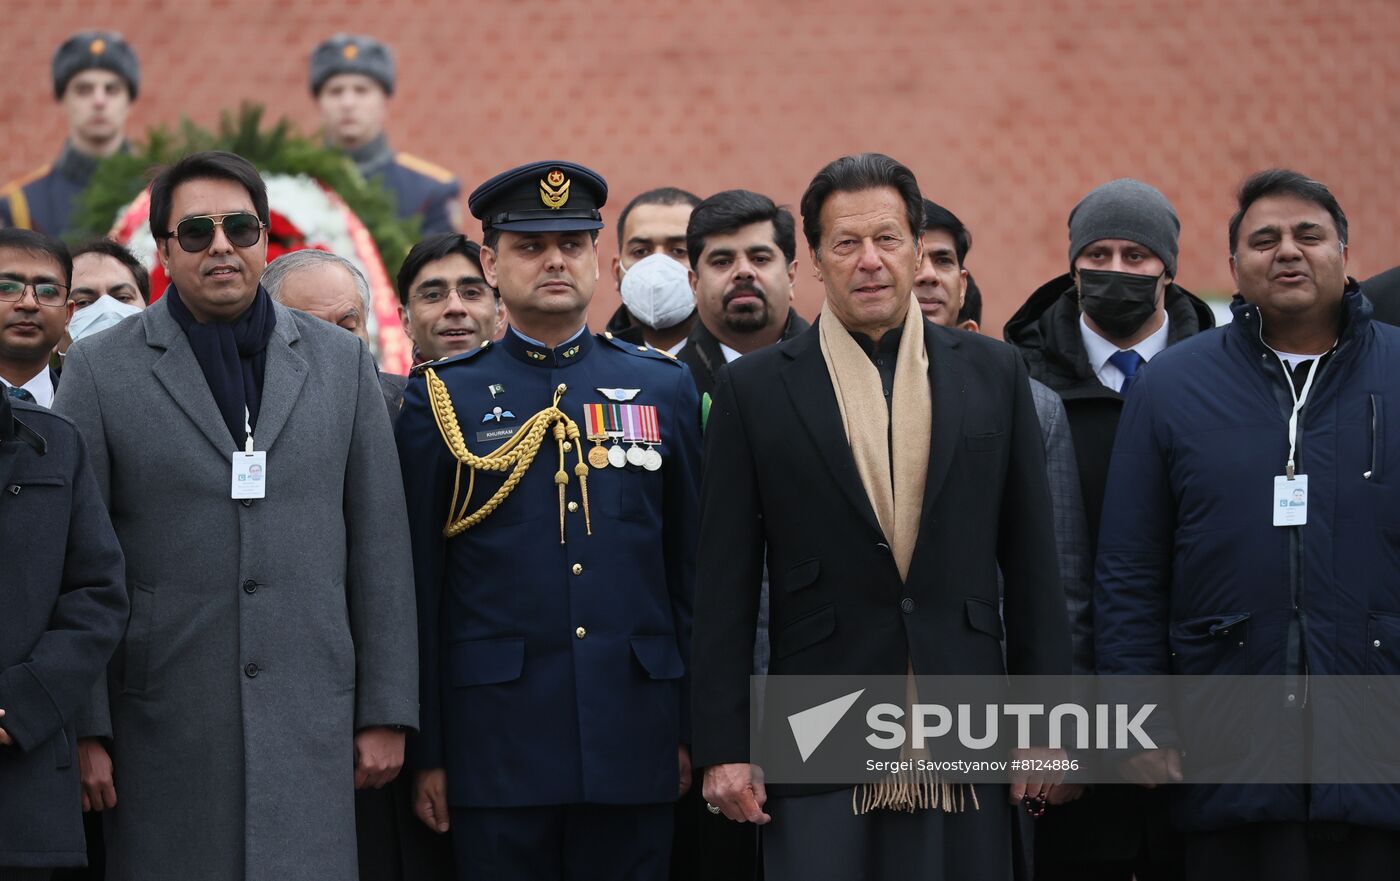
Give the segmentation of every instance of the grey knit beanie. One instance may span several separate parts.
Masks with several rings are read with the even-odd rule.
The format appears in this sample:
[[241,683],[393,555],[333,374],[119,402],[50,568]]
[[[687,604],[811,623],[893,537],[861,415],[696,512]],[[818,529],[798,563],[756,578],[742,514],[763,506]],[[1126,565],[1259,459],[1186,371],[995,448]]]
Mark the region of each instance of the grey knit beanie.
[[1123,239],[1136,242],[1149,249],[1164,262],[1168,276],[1176,278],[1180,223],[1174,208],[1164,195],[1154,187],[1135,179],[1123,178],[1099,186],[1086,195],[1071,212],[1069,219],[1069,259],[1072,269],[1075,260],[1083,249],[1093,242],[1104,239]]

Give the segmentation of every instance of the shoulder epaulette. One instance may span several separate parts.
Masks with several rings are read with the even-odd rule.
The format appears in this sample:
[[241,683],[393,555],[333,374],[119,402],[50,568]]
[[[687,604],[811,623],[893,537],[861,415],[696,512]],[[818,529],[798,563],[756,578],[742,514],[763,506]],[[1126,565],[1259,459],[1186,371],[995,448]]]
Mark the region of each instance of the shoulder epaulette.
[[465,362],[471,360],[493,346],[492,340],[487,340],[477,349],[440,359],[421,363],[411,368],[411,375],[420,375],[424,370],[431,368],[436,370],[443,367]]
[[15,178],[6,183],[0,190],[7,192],[11,190],[21,188],[48,174],[52,168],[52,164],[45,164],[27,174]]
[[597,336],[617,348],[634,356],[667,362],[680,366],[680,363],[676,356],[646,344],[631,344],[616,337],[609,330],[597,335]]
[[27,197],[22,189],[29,184],[47,175],[52,165],[46,164],[27,175],[14,179],[0,189],[0,197],[9,203],[10,211],[10,222],[14,227],[27,229],[32,227],[32,220],[30,216]]
[[431,178],[440,183],[446,184],[455,182],[455,176],[448,170],[438,165],[410,154],[400,152],[395,155],[395,161],[406,168]]

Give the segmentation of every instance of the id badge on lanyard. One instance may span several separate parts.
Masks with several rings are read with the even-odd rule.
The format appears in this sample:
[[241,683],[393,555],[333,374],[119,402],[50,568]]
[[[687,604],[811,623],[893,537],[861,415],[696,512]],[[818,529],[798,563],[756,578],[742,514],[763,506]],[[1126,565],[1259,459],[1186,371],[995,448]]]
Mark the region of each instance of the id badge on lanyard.
[[[1290,378],[1288,386],[1294,401],[1288,424],[1289,450],[1285,473],[1274,478],[1272,513],[1273,526],[1301,526],[1307,524],[1308,496],[1308,475],[1295,473],[1295,465],[1299,414],[1306,403],[1314,379],[1321,367],[1321,355],[1313,363],[1300,393],[1296,391]],[[1280,357],[1287,379],[1290,375],[1286,362]]]
[[244,451],[235,451],[232,455],[231,498],[236,500],[251,499],[262,499],[266,498],[267,476],[266,451],[255,451],[250,416],[245,406],[245,429],[246,439]]

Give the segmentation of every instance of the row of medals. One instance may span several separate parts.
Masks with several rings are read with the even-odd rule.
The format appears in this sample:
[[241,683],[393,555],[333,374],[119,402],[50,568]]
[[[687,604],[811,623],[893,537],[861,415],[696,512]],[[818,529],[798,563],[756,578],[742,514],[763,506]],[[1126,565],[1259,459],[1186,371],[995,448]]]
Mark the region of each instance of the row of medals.
[[629,465],[651,471],[658,471],[662,464],[662,455],[653,447],[642,447],[635,444],[625,450],[618,443],[606,448],[601,444],[606,438],[592,437],[588,439],[596,445],[589,451],[588,458],[589,464],[596,469],[601,469],[606,467],[623,468]]

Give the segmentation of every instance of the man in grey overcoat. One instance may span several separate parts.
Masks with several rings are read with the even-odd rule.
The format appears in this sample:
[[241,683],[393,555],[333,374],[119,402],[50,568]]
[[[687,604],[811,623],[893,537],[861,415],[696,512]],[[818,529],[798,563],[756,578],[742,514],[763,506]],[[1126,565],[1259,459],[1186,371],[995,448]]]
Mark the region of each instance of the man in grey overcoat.
[[147,311],[71,347],[56,408],[81,427],[126,560],[132,611],[127,633],[80,733],[110,751],[114,798],[105,813],[108,881],[313,881],[357,878],[353,789],[385,785],[401,766],[404,730],[417,724],[416,629],[411,561],[396,450],[371,356],[362,341],[316,319],[274,303],[258,282],[266,263],[268,208],[264,185],[252,165],[229,153],[201,153],[183,159],[162,172],[152,184],[150,222],[171,286]]

